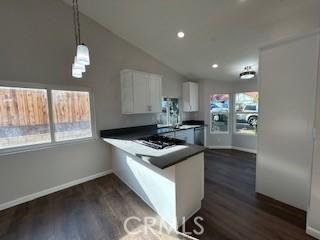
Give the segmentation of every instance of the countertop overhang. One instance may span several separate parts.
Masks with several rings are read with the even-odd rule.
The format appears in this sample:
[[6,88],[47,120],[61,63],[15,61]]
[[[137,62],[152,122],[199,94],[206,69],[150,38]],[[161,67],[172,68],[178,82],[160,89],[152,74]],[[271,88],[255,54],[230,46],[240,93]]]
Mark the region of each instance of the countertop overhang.
[[[108,130],[101,131],[101,138],[106,142],[132,155],[137,157],[146,163],[151,164],[161,169],[167,168],[185,160],[200,153],[204,152],[205,147],[197,145],[184,143],[186,144],[173,146],[165,149],[157,150],[138,143],[134,141],[142,137],[150,136],[156,134],[163,134],[183,129],[163,128],[157,128],[156,125],[148,125],[139,127],[118,129]],[[200,126],[194,126],[195,128]]]

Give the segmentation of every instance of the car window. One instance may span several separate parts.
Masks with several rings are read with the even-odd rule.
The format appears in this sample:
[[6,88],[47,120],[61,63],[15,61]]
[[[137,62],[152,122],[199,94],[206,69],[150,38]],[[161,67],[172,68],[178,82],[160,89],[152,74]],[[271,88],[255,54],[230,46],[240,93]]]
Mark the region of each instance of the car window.
[[245,108],[245,110],[254,111],[256,111],[256,106],[254,105],[247,105]]

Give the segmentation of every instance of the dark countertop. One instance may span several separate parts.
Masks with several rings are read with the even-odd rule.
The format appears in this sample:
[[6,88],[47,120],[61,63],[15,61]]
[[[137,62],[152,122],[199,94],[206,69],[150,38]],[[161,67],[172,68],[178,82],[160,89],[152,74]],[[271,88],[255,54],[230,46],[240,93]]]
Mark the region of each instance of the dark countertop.
[[183,161],[204,151],[205,147],[197,145],[191,144],[186,144],[174,146],[166,149],[158,150],[151,148],[135,142],[132,140],[136,140],[139,138],[149,136],[156,134],[162,134],[172,132],[179,130],[180,129],[166,128],[157,128],[156,125],[149,125],[140,127],[105,130],[101,131],[100,135],[103,140],[115,146],[132,155],[136,156],[142,160],[159,168],[164,169]]
[[159,135],[173,132],[182,131],[194,128],[200,128],[208,126],[204,124],[201,124],[202,121],[197,121],[198,124],[185,124],[190,126],[190,128],[184,129],[169,127],[162,127],[158,128],[157,125],[149,125],[133,127],[115,129],[105,130],[100,131],[100,136],[101,138],[105,138],[112,137],[112,138],[136,140],[142,137],[145,137],[158,134]]

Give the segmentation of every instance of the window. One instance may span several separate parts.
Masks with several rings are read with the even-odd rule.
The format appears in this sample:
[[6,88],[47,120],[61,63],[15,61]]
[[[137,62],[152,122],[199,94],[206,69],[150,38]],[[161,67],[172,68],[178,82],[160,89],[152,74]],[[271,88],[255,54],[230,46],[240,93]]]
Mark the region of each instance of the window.
[[178,98],[170,98],[164,97],[162,100],[162,111],[159,116],[160,117],[158,126],[161,127],[167,126],[171,126],[176,124],[179,123],[180,120],[179,115],[179,103]]
[[92,137],[91,123],[90,100],[89,96],[89,92],[73,91],[56,90],[52,90],[52,105],[53,119],[55,134],[55,140],[60,141],[83,138],[88,138]]
[[258,92],[246,92],[244,93],[239,93],[235,94],[235,133],[243,134],[254,135],[257,133],[258,120]]
[[45,87],[41,88],[34,88],[21,86],[17,87],[11,87],[6,84],[0,85],[0,152],[13,151],[14,148],[29,148],[33,145],[47,145],[53,143],[81,139],[87,139],[93,137],[92,126],[92,116],[90,98],[90,91],[56,90]]
[[216,94],[211,96],[210,103],[210,129],[211,133],[228,133],[229,131],[229,94]]
[[20,88],[0,87],[0,149],[16,147],[34,144],[48,143],[51,142],[50,127],[49,123],[48,110],[47,90],[43,89]]

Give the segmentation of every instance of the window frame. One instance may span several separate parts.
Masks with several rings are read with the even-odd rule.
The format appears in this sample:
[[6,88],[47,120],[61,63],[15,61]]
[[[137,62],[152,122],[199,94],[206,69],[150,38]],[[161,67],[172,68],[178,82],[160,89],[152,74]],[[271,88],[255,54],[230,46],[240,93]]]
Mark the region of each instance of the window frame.
[[[257,92],[259,97],[259,91],[244,91],[240,92],[237,92],[233,93],[233,133],[234,135],[245,136],[253,136],[253,137],[258,135],[258,130],[257,128],[254,134],[243,133],[237,132],[236,125],[237,118],[237,114],[251,114],[249,113],[237,113],[236,110],[236,95],[238,94],[242,94],[250,92]],[[258,111],[251,113],[256,113],[258,116],[259,118],[259,101],[258,104]]]
[[211,100],[209,100],[209,116],[210,130],[210,134],[221,135],[229,135],[230,133],[230,126],[231,128],[230,121],[230,115],[231,117],[230,109],[230,105],[231,101],[230,101],[232,94],[233,93],[213,93],[215,94],[211,94],[210,97],[214,95],[228,95],[229,101],[228,110],[227,114],[228,118],[227,131],[212,131],[212,119],[211,104]]
[[[74,86],[70,86],[54,85],[37,83],[25,82],[0,81],[0,86],[4,87],[19,88],[26,88],[39,89],[46,90],[47,96],[48,111],[49,125],[51,140],[50,142],[46,143],[32,144],[28,145],[5,148],[0,150],[0,155],[6,155],[25,152],[39,150],[56,147],[62,145],[77,144],[94,140],[97,140],[97,136],[96,123],[95,113],[94,92],[92,88],[87,88]],[[55,140],[55,131],[53,119],[52,104],[52,90],[77,91],[89,92],[90,109],[91,125],[92,136],[90,137],[58,141]]]
[[[166,120],[167,124],[161,124],[157,123],[157,125],[160,129],[161,128],[171,127],[174,126],[169,124],[170,116],[168,104],[167,103],[166,109],[167,113],[166,111]],[[165,98],[170,99],[176,99],[178,100],[179,114],[178,116],[179,122],[177,123],[181,124],[181,119],[180,98],[178,97],[174,97],[162,96],[161,99],[161,104],[163,100],[164,101]],[[162,112],[158,114],[163,114]]]

